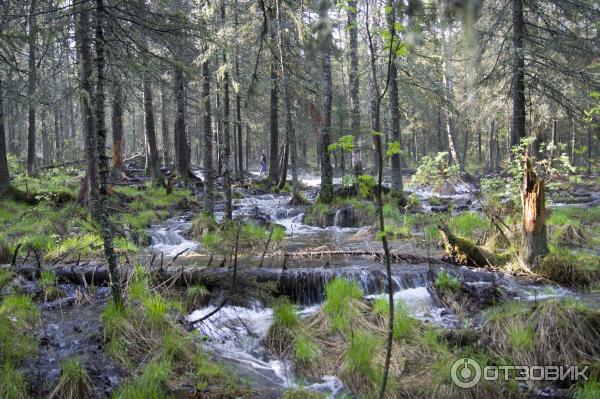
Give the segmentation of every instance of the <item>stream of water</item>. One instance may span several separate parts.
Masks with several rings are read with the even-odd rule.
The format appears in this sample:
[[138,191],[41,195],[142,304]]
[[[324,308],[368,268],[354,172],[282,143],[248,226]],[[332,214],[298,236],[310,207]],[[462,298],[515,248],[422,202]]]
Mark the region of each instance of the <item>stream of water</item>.
[[[317,381],[298,381],[291,364],[284,359],[278,359],[268,352],[261,344],[272,323],[273,311],[257,303],[250,306],[226,306],[205,321],[196,324],[196,328],[205,338],[205,344],[216,357],[234,366],[239,375],[248,379],[252,385],[265,389],[283,390],[301,384],[304,388],[326,393],[329,397],[339,397],[344,391],[343,383],[335,376],[326,376]],[[379,249],[379,243],[364,241],[358,243],[351,238],[358,229],[336,227],[320,228],[302,224],[305,208],[289,206],[290,195],[265,194],[261,195],[247,195],[241,200],[236,201],[233,217],[253,218],[258,213],[267,218],[268,222],[277,223],[285,227],[287,235],[285,243],[286,250],[301,249],[322,245],[333,246],[342,249]],[[298,291],[295,296],[302,318],[319,309],[324,298],[323,286],[336,275],[357,281],[367,298],[374,299],[386,294],[385,273],[380,262],[364,259],[337,259],[334,265],[324,267],[321,260],[320,267],[292,269],[288,274],[297,279]],[[410,314],[419,319],[448,328],[458,327],[461,321],[435,301],[430,292],[430,273],[433,266],[423,264],[419,265],[395,265],[393,269],[394,300],[404,302]],[[572,292],[555,286],[530,284],[518,280],[511,276],[483,271],[473,271],[466,268],[451,268],[449,272],[459,276],[466,283],[474,287],[488,286],[496,284],[513,297],[525,300],[535,300],[563,296],[574,296]],[[185,238],[183,233],[189,226],[189,217],[184,216],[169,220],[151,228],[149,232],[152,242],[152,250],[172,256],[187,249],[189,253],[202,253],[201,245]],[[460,187],[452,198],[472,208],[473,200],[470,187]],[[215,310],[216,305],[212,304],[187,316],[192,323]],[[415,189],[415,193],[423,199],[424,205],[433,194],[425,190]],[[310,187],[315,186],[320,182],[310,176],[303,176],[303,185]],[[306,194],[313,198],[316,192],[311,189]],[[221,213],[216,215],[217,219],[223,218]]]

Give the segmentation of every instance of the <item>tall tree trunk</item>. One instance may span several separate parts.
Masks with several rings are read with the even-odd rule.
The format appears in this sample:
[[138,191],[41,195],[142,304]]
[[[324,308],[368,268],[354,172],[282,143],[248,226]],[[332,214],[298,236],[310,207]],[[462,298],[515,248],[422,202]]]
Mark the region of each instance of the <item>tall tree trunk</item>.
[[543,258],[548,252],[545,220],[546,218],[544,180],[536,175],[532,168],[531,161],[527,158],[524,181],[524,187],[522,195],[523,213],[523,258],[525,263],[530,267],[538,265]]
[[[231,173],[232,173],[230,127],[230,88],[229,73],[227,67],[227,54],[225,49],[223,49],[222,56],[222,63],[225,68],[223,80],[224,101],[223,114],[223,132],[223,159],[224,175],[223,182],[225,194],[225,211],[224,215],[225,219],[232,220],[232,202]],[[224,27],[225,25],[225,4],[221,3],[221,22]]]
[[102,229],[104,246],[104,250],[107,260],[110,277],[110,283],[112,290],[114,303],[118,306],[122,306],[123,301],[118,266],[118,257],[114,250],[113,239],[113,231],[108,214],[107,208],[108,190],[108,160],[106,154],[106,141],[105,114],[104,107],[105,103],[104,84],[105,77],[104,76],[104,47],[105,43],[103,31],[105,9],[104,8],[104,0],[96,0],[96,10],[97,16],[95,46],[96,48],[96,67],[97,73],[96,98],[96,128],[98,161],[99,179],[100,184],[99,191],[99,205],[98,222]]
[[282,179],[279,185],[281,190],[285,186],[287,175],[287,161],[288,155],[291,159],[292,185],[292,202],[297,201],[299,196],[298,177],[298,165],[296,139],[296,134],[294,127],[292,116],[292,103],[290,94],[284,55],[281,22],[280,0],[276,0],[277,28],[277,41],[281,78],[283,86],[283,90],[286,118],[286,142],[284,168],[285,169],[282,173]]
[[172,167],[171,162],[170,150],[171,144],[169,132],[169,121],[168,98],[166,89],[166,85],[161,83],[160,87],[161,99],[161,124],[162,142],[162,146],[163,162],[166,167],[170,169]]
[[145,119],[147,149],[149,168],[154,184],[155,185],[159,186],[164,184],[162,174],[160,168],[161,167],[160,162],[156,134],[156,126],[155,122],[153,96],[151,84],[148,76],[145,76],[143,83]]
[[[587,153],[587,174],[588,176],[592,174],[592,159],[593,137],[593,131],[594,127],[589,125],[588,130],[588,135],[587,140],[588,138]],[[600,130],[600,128],[596,127],[596,129]]]
[[524,34],[525,36],[523,9],[523,0],[512,0],[512,30],[513,34],[512,63],[512,123],[510,139],[510,145],[515,146],[519,145],[521,139],[526,138],[525,125],[526,118],[525,101],[525,87],[524,78],[525,74],[524,53]]
[[360,125],[360,108],[359,91],[360,87],[358,52],[358,24],[357,20],[358,10],[356,0],[348,0],[348,21],[347,25],[349,33],[349,45],[350,59],[349,82],[350,101],[351,123],[351,131],[355,139],[355,146],[352,153],[352,165],[355,176],[361,175],[363,171],[361,148],[362,144],[362,137]]
[[112,105],[112,140],[113,144],[112,151],[112,174],[115,179],[120,179],[125,175],[124,152],[123,122],[122,91],[120,83],[115,83],[114,94]]
[[[278,162],[279,154],[278,149],[279,145],[278,128],[278,84],[277,63],[275,58],[273,57],[270,68],[271,68],[270,76],[271,82],[270,111],[270,144],[269,167],[269,172],[268,176],[271,181],[276,182],[279,174],[278,167]],[[276,43],[276,35],[275,28],[272,22],[270,27],[272,42]],[[274,12],[271,21],[275,18]]]
[[81,105],[84,128],[84,147],[86,159],[86,176],[82,186],[82,192],[80,196],[88,206],[93,217],[99,221],[100,206],[99,199],[100,194],[99,189],[98,152],[97,137],[92,102],[95,98],[92,77],[93,66],[92,61],[90,30],[91,26],[88,5],[84,3],[80,3],[78,7],[80,16],[76,37],[77,37],[81,63],[80,67],[81,85],[83,92]]
[[444,89],[444,95],[445,103],[444,107],[446,119],[446,126],[450,156],[450,161],[459,166],[460,170],[463,170],[463,165],[459,159],[456,138],[456,131],[453,113],[453,107],[454,101],[452,79],[452,69],[450,63],[451,39],[451,32],[446,21],[442,20],[441,19],[440,24],[442,28],[442,73]]
[[44,106],[41,113],[41,126],[42,148],[42,156],[43,164],[47,165],[51,164],[52,160],[52,148],[48,128],[47,112]]
[[[240,90],[236,90],[236,119],[237,141],[237,176],[238,180],[243,179],[244,173],[243,154],[242,135],[243,137],[241,113],[241,99]],[[239,48],[236,44],[235,53],[235,80],[240,83]],[[235,2],[234,21],[234,25],[237,32],[238,27],[238,1],[236,0]]]
[[250,127],[248,123],[246,125],[245,147],[245,170],[249,170],[249,161],[251,157],[250,133]]
[[203,151],[204,155],[203,159],[204,175],[204,197],[203,204],[204,212],[212,215],[214,206],[213,205],[214,176],[213,155],[212,113],[210,97],[210,73],[208,59],[202,63],[202,70],[203,80],[202,87],[203,89],[202,94],[204,101],[204,105],[203,142],[204,146]]
[[323,100],[322,123],[320,134],[319,151],[321,171],[321,187],[319,195],[319,201],[323,203],[331,203],[333,199],[333,173],[330,156],[329,147],[331,143],[332,92],[331,57],[332,38],[332,34],[329,28],[329,17],[328,13],[330,5],[328,0],[319,0],[319,16],[321,28],[319,32],[319,37],[321,49],[323,80]]
[[37,84],[37,66],[36,62],[37,40],[36,13],[37,13],[36,0],[31,0],[28,21],[29,28],[28,37],[28,45],[29,49],[28,60],[28,70],[29,74],[28,79],[28,124],[27,147],[27,174],[30,176],[36,176],[36,170],[35,160],[36,156],[36,120],[35,95]]
[[174,71],[174,94],[176,106],[176,114],[174,130],[176,155],[177,173],[182,180],[187,183],[191,173],[190,156],[188,130],[186,119],[185,101],[185,86],[183,70],[177,66]]
[[488,117],[487,141],[486,169],[488,173],[494,170],[494,120],[492,116]]
[[55,105],[53,108],[54,130],[55,155],[55,159],[57,163],[61,160],[63,156],[62,152],[63,148],[63,142],[62,125],[61,114],[59,108]]
[[7,156],[7,148],[6,144],[5,127],[4,100],[3,83],[1,75],[0,78],[0,196],[1,198],[10,184],[10,180],[8,167]]
[[[398,93],[397,70],[395,63],[396,48],[392,48],[391,53],[392,54],[388,71],[389,97],[389,111],[391,119],[391,138],[401,146],[400,119],[400,115],[398,105]],[[401,157],[400,153],[395,153],[391,155],[392,190],[392,194],[403,202],[404,198],[402,176],[402,172]],[[393,0],[388,0],[386,4],[387,14],[387,21],[389,33],[395,31],[395,25],[396,20],[395,5]],[[390,45],[395,46],[395,42]]]

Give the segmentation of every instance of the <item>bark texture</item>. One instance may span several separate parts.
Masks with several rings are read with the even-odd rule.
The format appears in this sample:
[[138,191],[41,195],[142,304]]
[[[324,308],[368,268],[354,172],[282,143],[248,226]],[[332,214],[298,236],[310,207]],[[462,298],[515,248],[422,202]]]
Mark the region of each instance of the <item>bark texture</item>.
[[519,145],[521,139],[526,137],[525,126],[526,115],[525,108],[525,84],[524,80],[525,74],[524,51],[524,38],[525,34],[523,10],[523,0],[512,0],[512,27],[513,33],[512,64],[512,121],[510,141],[511,146]]
[[532,167],[531,161],[527,158],[524,179],[524,187],[522,195],[523,215],[523,259],[526,264],[531,267],[537,266],[548,253],[547,240],[547,235],[545,222],[546,218],[545,199],[545,187],[543,178],[537,176]]
[[333,199],[333,171],[331,163],[329,148],[331,141],[332,90],[331,55],[332,37],[328,12],[330,4],[328,0],[319,0],[319,16],[321,27],[319,34],[321,47],[323,86],[323,100],[322,123],[320,134],[319,152],[321,171],[321,187],[319,195],[319,200],[324,203],[330,203]]

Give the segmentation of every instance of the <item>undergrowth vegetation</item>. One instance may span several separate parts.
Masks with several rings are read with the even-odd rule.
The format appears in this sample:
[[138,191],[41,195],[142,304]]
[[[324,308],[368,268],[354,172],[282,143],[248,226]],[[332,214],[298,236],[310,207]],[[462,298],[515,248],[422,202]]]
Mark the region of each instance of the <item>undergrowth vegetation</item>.
[[107,354],[125,367],[131,376],[113,395],[114,398],[161,398],[170,396],[183,387],[189,386],[200,395],[223,397],[243,396],[250,391],[241,384],[222,366],[212,360],[195,337],[189,333],[175,320],[184,311],[182,303],[176,297],[168,298],[152,287],[152,277],[139,265],[135,270],[128,289],[128,302],[122,306],[117,306],[112,302],[107,304],[101,317],[106,345]]

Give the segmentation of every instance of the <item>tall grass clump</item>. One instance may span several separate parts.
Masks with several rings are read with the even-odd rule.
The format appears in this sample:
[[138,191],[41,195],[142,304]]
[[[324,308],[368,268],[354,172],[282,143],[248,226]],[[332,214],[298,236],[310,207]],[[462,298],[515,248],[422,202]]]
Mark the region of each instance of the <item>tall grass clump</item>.
[[347,328],[354,318],[358,316],[360,312],[354,305],[355,301],[362,299],[363,293],[357,282],[348,280],[344,278],[337,277],[330,282],[325,287],[326,300],[323,306],[324,313],[329,316],[333,329],[338,330],[343,330]]
[[382,343],[381,338],[375,336],[367,332],[357,332],[350,337],[345,357],[345,368],[346,372],[358,378],[366,381],[365,388],[370,385],[372,389],[376,388],[380,379],[381,370],[373,362],[374,353],[382,350]]
[[83,399],[92,397],[92,387],[89,375],[86,369],[77,358],[68,358],[61,364],[61,375],[58,383],[49,396],[49,398],[74,399]]

